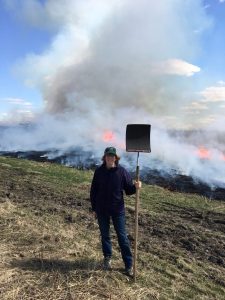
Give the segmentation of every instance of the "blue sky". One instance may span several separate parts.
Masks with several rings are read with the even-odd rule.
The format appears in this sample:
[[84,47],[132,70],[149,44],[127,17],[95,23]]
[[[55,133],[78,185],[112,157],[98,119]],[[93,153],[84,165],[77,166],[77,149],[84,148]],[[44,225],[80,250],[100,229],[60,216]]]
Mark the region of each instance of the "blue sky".
[[[28,53],[33,52],[38,53],[42,52],[49,43],[51,38],[51,34],[44,30],[30,26],[22,20],[13,12],[7,9],[6,5],[4,5],[4,1],[1,1],[0,6],[0,36],[1,44],[0,67],[1,71],[0,92],[0,114],[6,117],[2,119],[7,119],[7,113],[13,110],[28,110],[35,111],[43,108],[42,97],[40,91],[36,88],[27,86],[21,77],[17,75],[15,68],[16,64],[25,57]],[[25,104],[29,102],[31,106],[23,105],[23,100]],[[22,101],[15,101],[19,99]]]
[[[1,72],[0,89],[0,122],[15,121],[15,115],[19,121],[27,118],[29,120],[43,111],[54,113],[77,109],[77,99],[82,98],[82,105],[97,107],[104,97],[113,91],[113,85],[119,91],[116,95],[120,99],[120,104],[115,103],[112,97],[108,97],[109,108],[112,104],[118,108],[133,107],[135,103],[132,97],[123,101],[126,97],[126,90],[117,83],[114,75],[112,85],[106,88],[107,83],[103,83],[102,92],[95,91],[100,88],[101,82],[97,81],[93,83],[100,71],[96,66],[113,67],[123,66],[124,72],[118,75],[118,82],[126,74],[132,74],[130,65],[137,61],[141,61],[140,66],[132,66],[139,78],[131,78],[127,84],[129,93],[136,94],[139,98],[143,95],[140,104],[151,114],[173,127],[181,127],[181,121],[176,114],[175,110],[179,102],[179,112],[188,124],[208,125],[217,119],[223,119],[225,108],[225,0],[183,1],[167,0],[155,2],[142,0],[138,8],[138,12],[134,12],[134,7],[124,0],[105,1],[101,0],[71,1],[50,0],[1,0],[0,5],[0,37],[1,43],[0,68]],[[142,24],[142,18],[149,18],[146,8],[151,9],[155,4],[154,11],[164,19],[159,20],[150,14],[151,20]],[[138,81],[141,76],[151,78],[151,82],[155,80],[155,86],[159,86],[158,90],[144,82]],[[144,39],[149,30],[151,35],[142,49],[138,47],[139,40]],[[72,87],[74,82],[67,82],[69,76],[79,83],[78,89]],[[123,35],[131,24],[133,30],[129,33],[130,37],[126,41],[127,34]],[[150,73],[144,70],[149,52],[149,65]],[[79,78],[84,78],[84,74],[91,81],[88,85]],[[147,98],[148,93],[155,98],[149,105]],[[141,22],[140,28],[133,25],[133,20]],[[92,70],[96,70],[94,78],[88,77]],[[173,104],[169,101],[168,94],[175,99]],[[133,81],[139,83],[134,90]],[[143,92],[138,91],[137,87],[143,88]],[[135,28],[141,29],[137,35]],[[61,80],[64,73],[66,79]],[[115,47],[118,39],[119,46]],[[108,72],[103,78],[106,80]],[[165,103],[168,108],[165,112]],[[104,56],[107,50],[108,56]],[[91,56],[91,60],[85,59]],[[171,32],[165,33],[167,29]],[[66,87],[70,93],[65,91]]]
[[223,54],[225,47],[224,38],[225,40],[224,32],[225,34],[225,1],[215,1],[211,0],[209,1],[205,1],[206,9],[207,13],[212,20],[212,26],[205,35],[205,37],[203,40],[202,48],[204,49],[203,59],[199,58],[200,63],[207,69],[211,72],[211,78],[215,78],[215,80],[220,80],[224,78],[225,57]]

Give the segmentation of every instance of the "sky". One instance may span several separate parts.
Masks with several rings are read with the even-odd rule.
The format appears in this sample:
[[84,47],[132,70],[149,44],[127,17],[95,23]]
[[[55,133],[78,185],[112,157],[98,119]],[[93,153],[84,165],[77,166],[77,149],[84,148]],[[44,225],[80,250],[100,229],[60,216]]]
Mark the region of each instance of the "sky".
[[[166,160],[189,173],[193,171],[197,174],[206,173],[203,167],[193,167],[197,162],[192,155],[184,167],[182,162],[188,153],[197,153],[195,147],[206,147],[215,159],[208,169],[207,178],[217,172],[221,165],[221,157],[225,157],[225,142],[223,138],[225,127],[225,0],[217,0],[90,0],[0,0],[0,72],[0,125],[31,122],[36,125],[35,131],[13,131],[1,137],[0,150],[55,148],[66,149],[80,143],[91,149],[94,142],[96,149],[102,140],[122,148],[126,123],[152,123],[153,154],[162,160]],[[185,146],[182,139],[170,139],[169,129],[180,131],[189,129],[196,132]],[[206,132],[208,134],[199,134],[199,130]],[[222,174],[225,183],[224,170]],[[176,151],[176,158],[172,155]]]
[[[133,106],[135,102],[140,101],[140,105],[146,109],[153,115],[160,117],[165,124],[174,128],[189,128],[191,124],[200,127],[210,124],[223,117],[225,110],[225,41],[225,1],[221,0],[190,1],[165,0],[155,5],[155,1],[142,1],[137,5],[124,0],[103,1],[99,0],[74,1],[30,0],[0,0],[0,37],[1,43],[0,68],[1,72],[0,91],[0,122],[9,121],[15,121],[15,114],[20,121],[27,118],[31,119],[38,113],[45,111],[55,111],[64,110],[67,101],[52,98],[57,96],[48,85],[52,85],[51,80],[61,76],[59,72],[65,72],[65,76],[72,76],[75,81],[80,76],[75,74],[80,72],[85,80],[92,80],[91,76],[105,75],[108,80],[112,80],[112,86],[105,88],[101,95],[97,95],[96,90],[99,86],[99,82],[95,82],[92,87],[81,82],[77,90],[90,89],[90,93],[84,91],[84,97],[99,98],[104,97],[107,92],[111,94],[108,100],[111,104],[118,95],[113,89],[119,88],[119,95],[121,106]],[[114,65],[115,71],[120,63],[122,67],[118,72],[118,80],[123,80],[123,76],[130,75],[130,80],[124,90],[115,80],[114,73],[112,79],[108,78],[109,72],[104,71]],[[138,76],[143,76],[143,82],[135,77],[131,72],[137,72]],[[84,73],[90,73],[89,67],[93,72],[88,78],[84,78]],[[152,81],[158,86],[158,91],[153,90]],[[137,98],[127,97],[128,93],[134,93]],[[130,85],[138,81],[138,85],[132,89]],[[95,68],[98,60],[101,68]],[[93,55],[92,61],[86,57]],[[78,66],[81,61],[84,67]],[[167,99],[169,94],[173,99]]]

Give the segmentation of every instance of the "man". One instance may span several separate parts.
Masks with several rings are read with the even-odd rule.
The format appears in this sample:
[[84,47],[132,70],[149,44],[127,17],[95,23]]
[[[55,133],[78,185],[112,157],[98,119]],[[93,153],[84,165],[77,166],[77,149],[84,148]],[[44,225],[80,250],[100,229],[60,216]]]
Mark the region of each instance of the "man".
[[112,220],[117,236],[123,261],[125,266],[125,272],[128,276],[132,276],[132,255],[129,240],[127,236],[125,225],[125,208],[123,195],[123,191],[125,191],[126,195],[131,195],[135,193],[137,189],[141,188],[141,182],[137,180],[134,184],[129,174],[123,167],[119,165],[119,157],[116,152],[116,148],[112,147],[107,147],[104,152],[102,159],[103,162],[101,166],[97,168],[94,174],[91,186],[90,196],[93,214],[97,218],[101,235],[102,249],[104,257],[104,269],[111,269],[112,245],[110,235],[110,220]]

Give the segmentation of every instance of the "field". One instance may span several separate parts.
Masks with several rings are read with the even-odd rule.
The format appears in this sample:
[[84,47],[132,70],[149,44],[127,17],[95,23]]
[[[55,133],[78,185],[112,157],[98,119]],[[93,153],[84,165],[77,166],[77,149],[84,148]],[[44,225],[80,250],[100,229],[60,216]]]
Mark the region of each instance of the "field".
[[[96,221],[89,212],[90,203],[88,198],[93,171],[84,171],[49,163],[40,163],[26,160],[0,157],[0,300],[31,300],[114,299],[158,299],[162,300],[175,299],[225,299],[225,201],[217,201],[191,194],[175,193],[159,187],[144,184],[140,194],[141,202],[139,218],[138,270],[136,283],[122,272],[123,266],[114,231],[112,233],[114,251],[113,258],[113,271],[102,271],[102,257],[99,233]],[[134,238],[134,208],[135,196],[126,197],[127,226],[132,247]]]

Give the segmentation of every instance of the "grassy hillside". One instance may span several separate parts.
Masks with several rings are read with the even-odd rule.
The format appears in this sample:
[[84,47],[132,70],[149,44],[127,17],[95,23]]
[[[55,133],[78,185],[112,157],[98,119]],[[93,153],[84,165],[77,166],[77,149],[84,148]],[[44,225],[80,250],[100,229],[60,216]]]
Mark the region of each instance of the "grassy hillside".
[[[166,299],[225,299],[225,202],[211,201],[205,198],[191,194],[173,193],[156,186],[150,186],[144,185],[141,191],[141,200],[138,255],[138,274],[136,283],[121,273],[123,267],[114,231],[112,233],[114,250],[112,271],[103,271],[101,267],[102,255],[98,227],[96,222],[88,212],[90,183],[93,171],[80,171],[62,166],[52,164],[0,157],[0,299],[5,300],[17,299],[24,300],[38,299],[43,300],[86,299]],[[126,197],[127,215],[127,224],[130,239],[133,247],[134,217],[134,196]]]

